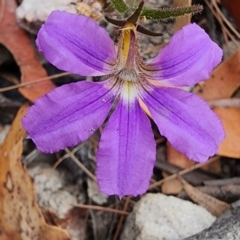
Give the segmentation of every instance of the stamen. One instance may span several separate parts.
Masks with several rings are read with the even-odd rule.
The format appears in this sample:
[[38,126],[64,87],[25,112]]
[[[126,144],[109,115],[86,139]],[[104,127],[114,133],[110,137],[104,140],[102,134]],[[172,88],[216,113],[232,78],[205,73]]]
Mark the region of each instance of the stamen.
[[136,71],[132,69],[128,69],[126,68],[122,70],[121,70],[118,75],[119,80],[133,82],[137,82],[137,81],[139,77]]

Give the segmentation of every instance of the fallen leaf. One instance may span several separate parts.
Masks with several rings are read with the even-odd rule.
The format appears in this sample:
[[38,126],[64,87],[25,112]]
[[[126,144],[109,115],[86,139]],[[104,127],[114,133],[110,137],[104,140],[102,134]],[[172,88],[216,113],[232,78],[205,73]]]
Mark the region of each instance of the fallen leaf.
[[230,205],[229,204],[219,200],[207,194],[202,192],[185,181],[184,179],[180,178],[183,184],[183,187],[186,192],[193,201],[197,203],[201,206],[208,210],[208,211],[214,215],[214,216],[219,217],[226,211],[230,208]]
[[218,160],[209,163],[201,167],[201,169],[206,171],[210,173],[217,174],[221,174],[222,172],[222,168],[220,158],[216,159]]
[[223,108],[219,107],[214,109],[214,110],[220,118],[223,124],[226,133],[226,137],[223,142],[220,146],[218,150],[218,154],[224,156],[236,158],[240,158],[240,109],[238,108]]
[[[235,91],[239,88],[240,84],[240,47],[233,56],[228,59],[220,64],[213,72],[211,76],[207,81],[203,83],[203,86],[197,86],[194,91],[196,93],[205,100],[213,100],[231,97]],[[238,143],[240,142],[240,130],[239,123],[240,119],[239,110],[235,108],[214,108],[213,110],[217,113],[223,124],[226,133],[226,137],[219,147],[218,154],[223,156],[239,158],[240,156],[240,147]]]
[[21,162],[22,146],[22,142],[25,132],[21,125],[21,118],[25,115],[28,105],[24,104],[20,109],[14,121],[4,142],[0,147],[0,227],[0,236],[1,240],[33,240],[31,239],[40,240],[70,240],[68,233],[61,228],[49,225],[45,222],[44,218],[37,204],[33,181],[24,167]]
[[209,79],[201,84],[196,86],[194,90],[195,93],[206,101],[227,98],[231,97],[236,90],[240,87],[240,48],[238,48],[238,49],[235,54],[234,54],[228,59],[224,61],[214,70]]
[[[2,19],[0,23],[0,43],[6,47],[10,51],[14,58],[20,69],[21,75],[21,82],[24,83],[37,79],[47,77],[47,73],[38,60],[34,49],[24,30],[23,30],[17,25],[15,13],[17,5],[15,0],[5,0],[4,9],[0,11],[3,13]],[[56,86],[49,80],[46,81],[30,85],[19,89],[20,93],[29,100],[33,102],[38,98],[51,91]]]
[[191,167],[194,165],[194,162],[190,160],[184,155],[180,153],[180,152],[173,148],[169,142],[167,142],[167,160],[169,163],[179,167],[183,169]]

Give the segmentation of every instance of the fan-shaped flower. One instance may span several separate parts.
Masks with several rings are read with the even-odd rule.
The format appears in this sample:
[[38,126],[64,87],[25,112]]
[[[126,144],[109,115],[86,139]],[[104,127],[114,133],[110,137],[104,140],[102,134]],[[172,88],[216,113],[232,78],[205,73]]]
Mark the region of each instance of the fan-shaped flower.
[[[207,161],[208,157],[214,155],[225,134],[219,119],[203,100],[191,93],[182,90],[178,87],[192,85],[208,78],[214,67],[221,61],[222,51],[209,37],[202,29],[195,24],[189,24],[175,34],[169,44],[149,63],[144,63],[139,56],[136,31],[134,24],[127,22],[122,30],[117,52],[113,43],[106,31],[89,18],[72,14],[66,12],[54,11],[39,31],[37,42],[39,50],[43,52],[47,60],[60,69],[81,75],[90,76],[99,76],[106,75],[107,81],[95,82],[82,81],[61,86],[36,101],[23,120],[23,126],[40,151],[50,153],[74,146],[90,137],[105,120],[115,101],[119,101],[116,108],[103,131],[97,154],[97,177],[100,189],[104,194],[131,195],[142,194],[147,190],[155,161],[156,155],[155,143],[149,119],[140,106],[139,101],[143,102],[147,107],[161,134],[168,139],[172,146],[193,160],[199,162]],[[169,86],[154,86],[149,80]]]

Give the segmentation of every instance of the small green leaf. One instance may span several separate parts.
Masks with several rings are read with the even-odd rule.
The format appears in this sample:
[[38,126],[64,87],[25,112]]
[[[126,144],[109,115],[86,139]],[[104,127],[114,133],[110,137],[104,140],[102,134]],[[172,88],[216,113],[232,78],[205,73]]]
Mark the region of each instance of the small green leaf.
[[174,18],[181,16],[184,16],[190,14],[195,14],[201,12],[203,9],[202,5],[192,5],[194,6],[186,7],[169,8],[155,9],[143,8],[141,15],[142,16],[146,17],[147,19],[156,20],[166,20]]
[[114,7],[118,12],[123,13],[127,11],[128,9],[128,7],[123,0],[111,0],[112,3]]

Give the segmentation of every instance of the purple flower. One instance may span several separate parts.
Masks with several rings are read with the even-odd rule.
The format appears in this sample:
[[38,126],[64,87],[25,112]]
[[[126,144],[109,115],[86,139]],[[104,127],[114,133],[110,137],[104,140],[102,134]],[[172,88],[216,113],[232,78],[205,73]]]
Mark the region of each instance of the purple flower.
[[[208,157],[214,155],[225,135],[221,122],[204,101],[193,94],[171,86],[179,87],[192,85],[208,78],[212,70],[221,61],[222,51],[208,36],[202,29],[195,24],[189,24],[175,34],[169,44],[149,63],[144,63],[140,58],[137,45],[136,27],[131,23],[127,23],[122,30],[117,52],[113,43],[106,31],[89,18],[64,12],[54,11],[38,33],[37,43],[39,50],[43,52],[47,60],[60,69],[81,75],[92,76],[107,75],[107,80],[99,83],[85,81],[69,84],[59,87],[36,101],[23,119],[23,126],[40,151],[50,153],[74,146],[90,137],[105,120],[115,101],[119,101],[116,108],[103,131],[97,154],[97,177],[100,189],[104,193],[109,195],[114,194],[121,196],[143,194],[148,188],[156,156],[156,148],[150,122],[139,104],[139,100],[145,103],[161,134],[167,138],[173,147],[195,161],[200,162],[207,161]],[[157,83],[168,84],[168,87],[152,85],[149,80],[152,80]]]

